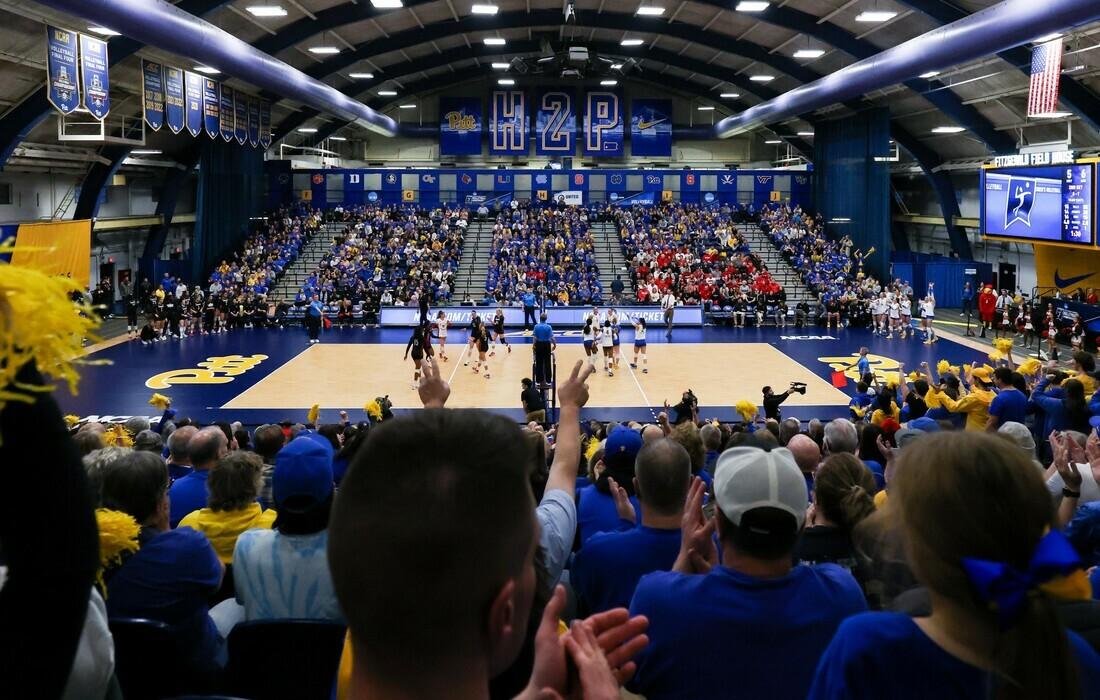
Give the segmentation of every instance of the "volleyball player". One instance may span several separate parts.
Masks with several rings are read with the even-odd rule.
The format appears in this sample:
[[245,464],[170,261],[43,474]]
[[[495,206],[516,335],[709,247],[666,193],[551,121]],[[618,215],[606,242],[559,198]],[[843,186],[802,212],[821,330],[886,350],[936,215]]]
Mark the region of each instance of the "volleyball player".
[[608,313],[608,321],[610,325],[612,336],[613,356],[613,360],[612,364],[614,369],[618,370],[621,357],[620,336],[620,320],[619,315],[616,309],[611,308]]
[[489,379],[490,377],[489,366],[487,358],[487,354],[489,350],[489,331],[485,324],[481,323],[479,318],[478,326],[474,331],[471,338],[476,342],[477,358],[473,369],[474,373],[478,373],[483,364],[485,368],[484,378]]
[[900,305],[896,297],[889,299],[888,310],[888,329],[887,338],[892,339],[896,328],[900,332],[901,322]]
[[885,313],[885,292],[875,297],[871,301],[871,311],[873,319],[874,333],[879,334],[883,334],[883,329]]
[[933,321],[935,316],[935,298],[931,288],[928,294],[920,305],[922,320],[922,326],[925,333],[925,344],[933,344],[937,339],[933,325]]
[[648,374],[648,362],[646,342],[646,320],[642,317],[638,317],[634,322],[635,335],[634,342],[634,353],[633,362],[629,365],[633,369],[637,369],[639,353],[641,355],[643,364],[642,373]]
[[503,309],[498,306],[495,313],[492,321],[493,325],[492,332],[492,349],[489,356],[494,356],[497,342],[501,343],[507,348],[507,352],[511,353],[511,348],[506,339],[505,334],[505,315]]
[[604,369],[609,377],[614,376],[612,369],[614,348],[614,342],[613,333],[610,321],[605,319],[600,330],[599,343],[602,350],[604,365]]
[[408,359],[411,351],[412,357],[414,364],[414,378],[412,384],[414,390],[418,389],[422,362],[425,355],[425,337],[424,326],[416,325],[405,349],[404,359]]
[[439,342],[440,351],[439,356],[442,361],[449,361],[445,351],[448,329],[448,319],[443,311],[438,311],[436,318],[435,325]]
[[[469,329],[468,348],[471,356],[477,351],[477,333],[482,324],[480,317],[476,309],[471,311],[471,317]],[[468,357],[464,363],[464,366],[469,366],[470,362]]]
[[912,331],[912,306],[909,297],[903,294],[900,299],[899,303],[900,309],[900,337],[905,339]]
[[582,331],[582,340],[585,353],[588,364],[595,368],[595,343],[596,331],[593,322],[590,317],[585,320],[585,325]]

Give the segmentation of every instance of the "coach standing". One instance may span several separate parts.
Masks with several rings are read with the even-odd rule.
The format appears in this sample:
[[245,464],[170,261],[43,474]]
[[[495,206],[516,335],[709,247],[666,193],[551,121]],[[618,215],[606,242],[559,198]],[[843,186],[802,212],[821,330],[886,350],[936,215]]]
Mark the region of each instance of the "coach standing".
[[664,319],[666,327],[666,337],[671,337],[672,333],[674,314],[677,300],[670,287],[662,297],[661,301],[661,305],[664,315]]
[[314,294],[308,307],[305,318],[309,336],[309,342],[312,344],[319,342],[318,337],[322,321],[322,317],[324,308],[323,304],[319,301],[318,296]]
[[534,341],[535,382],[540,389],[548,386],[552,375],[551,367],[552,353],[556,348],[556,341],[554,337],[552,326],[547,321],[547,315],[544,311],[540,317],[540,322],[534,326]]
[[524,312],[524,324],[526,333],[530,333],[535,322],[536,317],[535,314],[537,303],[537,298],[533,290],[527,289],[521,296]]

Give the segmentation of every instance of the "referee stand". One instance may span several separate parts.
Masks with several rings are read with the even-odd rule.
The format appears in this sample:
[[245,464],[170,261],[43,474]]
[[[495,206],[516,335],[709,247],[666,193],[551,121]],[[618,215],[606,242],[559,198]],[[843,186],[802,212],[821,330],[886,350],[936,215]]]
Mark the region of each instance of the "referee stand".
[[550,358],[550,381],[547,383],[541,383],[536,380],[538,376],[537,371],[537,362],[533,357],[532,362],[532,378],[536,387],[543,399],[546,409],[546,423],[552,423],[556,422],[556,412],[557,408],[556,399],[556,353],[552,352]]

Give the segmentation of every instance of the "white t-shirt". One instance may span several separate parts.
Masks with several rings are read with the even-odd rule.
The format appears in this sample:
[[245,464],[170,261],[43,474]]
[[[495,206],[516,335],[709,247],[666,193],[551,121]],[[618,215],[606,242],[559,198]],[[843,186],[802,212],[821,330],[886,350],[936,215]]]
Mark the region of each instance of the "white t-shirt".
[[662,303],[662,309],[666,311],[672,309],[676,306],[676,299],[674,295],[670,294],[665,294],[662,298],[661,305]]

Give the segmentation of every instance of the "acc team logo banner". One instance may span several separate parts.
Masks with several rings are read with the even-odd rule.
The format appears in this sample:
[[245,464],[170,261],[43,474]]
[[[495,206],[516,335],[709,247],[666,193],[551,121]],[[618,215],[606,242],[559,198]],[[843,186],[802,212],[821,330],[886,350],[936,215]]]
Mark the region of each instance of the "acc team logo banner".
[[529,118],[525,93],[521,91],[493,91],[492,95],[490,118],[490,155],[526,155],[528,151]]
[[482,107],[480,97],[445,97],[440,99],[440,153],[446,155],[480,155],[482,151]]
[[184,76],[182,69],[166,66],[164,70],[165,80],[165,118],[170,130],[177,134],[183,130],[185,121]]
[[633,99],[631,109],[631,150],[633,156],[671,156],[672,128],[672,101],[667,99]]
[[48,101],[59,111],[64,114],[72,113],[80,104],[80,91],[78,81],[78,36],[76,32],[47,26],[47,35]]
[[248,103],[248,140],[252,147],[256,147],[259,143],[259,133],[260,129],[259,122],[259,102],[257,98],[249,98]]
[[79,38],[81,75],[82,79],[84,107],[98,120],[102,120],[108,115],[110,108],[107,42],[81,34]]
[[577,115],[574,90],[551,90],[540,93],[536,103],[535,132],[535,151],[537,155],[548,155],[569,156],[574,155],[576,143]]
[[248,137],[248,119],[247,96],[239,91],[235,91],[234,96],[234,116],[235,138],[240,145],[244,145]]
[[213,139],[218,138],[220,130],[220,91],[218,82],[209,78],[203,78],[203,106],[204,128],[209,137]]
[[164,122],[164,89],[162,64],[142,59],[143,101],[144,118],[149,127],[155,131],[160,129]]
[[616,91],[593,91],[585,94],[584,117],[584,151],[586,155],[624,155],[624,117],[621,94]]
[[194,73],[185,71],[184,81],[185,89],[185,124],[188,131],[192,136],[198,136],[203,126],[203,115],[202,76]]
[[223,83],[220,85],[219,106],[219,128],[220,134],[224,141],[229,142],[233,141],[235,132],[234,123],[234,92],[232,88]]
[[271,105],[269,101],[264,100],[260,102],[259,112],[260,144],[265,150],[271,145],[271,113],[270,111]]

